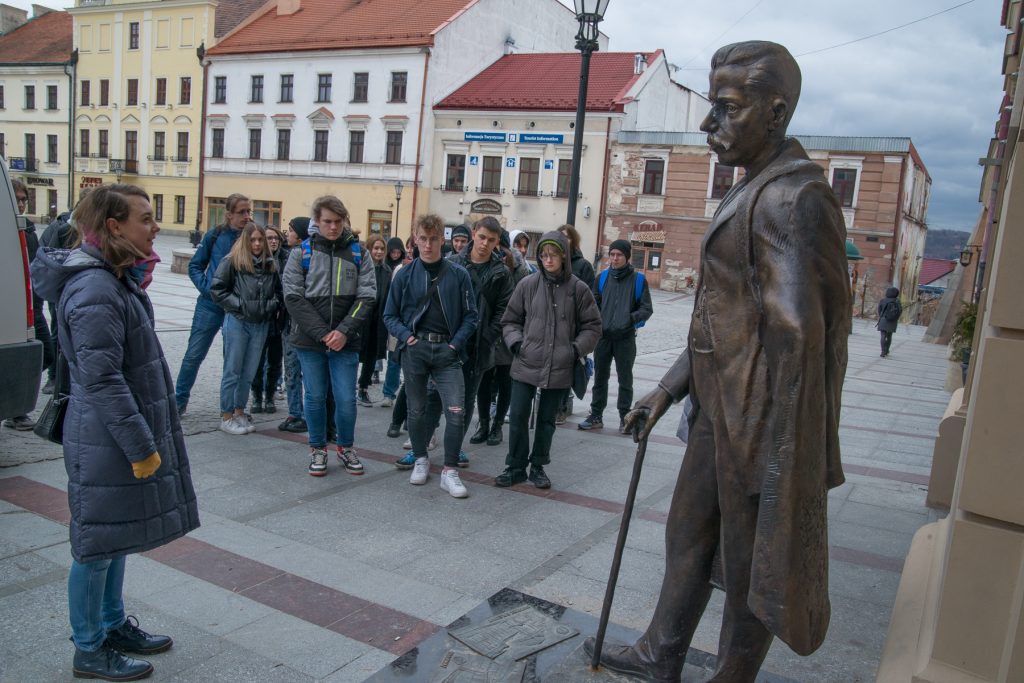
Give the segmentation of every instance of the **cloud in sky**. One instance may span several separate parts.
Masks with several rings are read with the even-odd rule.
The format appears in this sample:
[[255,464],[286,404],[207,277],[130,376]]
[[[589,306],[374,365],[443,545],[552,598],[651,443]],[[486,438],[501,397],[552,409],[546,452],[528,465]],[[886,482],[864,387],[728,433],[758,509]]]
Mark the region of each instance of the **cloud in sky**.
[[[979,158],[985,155],[994,130],[1002,97],[1001,63],[1005,31],[999,24],[1000,2],[976,0],[967,5],[901,29],[843,47],[797,58],[803,73],[803,93],[790,132],[802,134],[911,137],[934,181],[928,222],[934,227],[970,230],[978,217]],[[959,4],[964,0],[861,0],[857,3],[822,2],[818,0],[737,0],[731,4],[715,0],[612,0],[602,29],[609,37],[612,51],[645,51],[664,47],[670,62],[686,68],[676,73],[676,80],[700,92],[707,91],[707,66],[715,49],[725,44],[750,39],[771,40],[786,45],[795,56],[889,29]],[[51,7],[72,7],[74,0],[42,0]],[[6,0],[9,4],[28,9],[30,0]]]

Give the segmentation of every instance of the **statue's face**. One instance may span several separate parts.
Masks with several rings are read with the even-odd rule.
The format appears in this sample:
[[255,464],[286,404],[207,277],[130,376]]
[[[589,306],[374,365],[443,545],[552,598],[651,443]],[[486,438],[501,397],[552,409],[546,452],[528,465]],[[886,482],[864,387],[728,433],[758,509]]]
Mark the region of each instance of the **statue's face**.
[[708,134],[708,146],[717,154],[720,164],[748,167],[772,153],[774,146],[769,139],[775,127],[774,122],[773,101],[762,92],[746,85],[748,71],[745,67],[725,66],[714,70],[711,75],[709,97],[713,106],[699,128]]

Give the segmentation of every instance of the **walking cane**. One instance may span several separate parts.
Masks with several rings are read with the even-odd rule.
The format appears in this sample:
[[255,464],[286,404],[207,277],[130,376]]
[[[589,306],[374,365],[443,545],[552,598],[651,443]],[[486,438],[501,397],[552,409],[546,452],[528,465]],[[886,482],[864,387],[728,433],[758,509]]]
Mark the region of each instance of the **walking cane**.
[[[592,669],[597,669],[599,665],[601,652],[609,618],[629,526],[648,441],[646,436],[639,442],[636,453],[633,470],[624,507],[618,536],[611,566],[610,573],[598,628],[595,638],[594,649],[591,664]],[[634,433],[643,431],[646,425],[646,418],[641,418],[634,427]]]

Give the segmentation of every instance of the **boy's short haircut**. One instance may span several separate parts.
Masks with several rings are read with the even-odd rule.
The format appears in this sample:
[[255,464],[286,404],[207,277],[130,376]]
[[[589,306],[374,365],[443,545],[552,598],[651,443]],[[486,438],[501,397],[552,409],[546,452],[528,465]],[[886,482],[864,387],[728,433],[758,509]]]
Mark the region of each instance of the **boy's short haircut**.
[[314,201],[311,208],[311,212],[314,219],[319,220],[323,209],[326,209],[336,214],[346,224],[345,227],[350,227],[349,213],[347,209],[339,198],[333,195],[326,195],[318,198]]
[[502,232],[502,228],[498,220],[491,216],[486,216],[476,221],[473,225],[473,229],[474,233],[478,228],[483,228],[500,236]]
[[444,222],[442,218],[435,214],[426,214],[418,217],[416,224],[415,234],[422,232],[429,236],[439,234],[444,236]]

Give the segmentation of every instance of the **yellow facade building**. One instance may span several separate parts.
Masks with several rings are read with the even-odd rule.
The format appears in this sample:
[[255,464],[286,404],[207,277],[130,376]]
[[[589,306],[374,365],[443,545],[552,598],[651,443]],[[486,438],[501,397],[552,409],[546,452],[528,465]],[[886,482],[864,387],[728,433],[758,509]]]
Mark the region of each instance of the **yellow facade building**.
[[200,222],[200,149],[203,113],[203,82],[202,51],[213,43],[217,4],[212,0],[158,0],[140,3],[123,0],[78,0],[70,11],[74,19],[74,47],[79,51],[75,86],[74,149],[74,188],[80,189],[116,182],[139,184],[150,194],[158,221],[166,231],[183,232],[195,228]]

